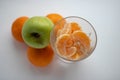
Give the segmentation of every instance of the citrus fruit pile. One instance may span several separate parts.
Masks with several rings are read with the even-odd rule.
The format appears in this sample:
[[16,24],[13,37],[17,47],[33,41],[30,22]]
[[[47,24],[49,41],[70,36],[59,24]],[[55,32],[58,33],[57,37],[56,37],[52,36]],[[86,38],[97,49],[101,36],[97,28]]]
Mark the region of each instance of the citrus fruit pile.
[[[82,29],[82,28],[79,23],[74,22],[70,22],[70,23],[65,20],[60,14],[54,13],[50,13],[52,14],[49,14],[44,17],[34,17],[30,18],[26,16],[18,17],[12,24],[11,32],[14,39],[20,42],[22,42],[29,46],[28,47],[27,52],[28,61],[29,60],[34,66],[38,66],[42,67],[46,66],[52,62],[54,56],[54,52],[49,42],[50,32],[52,29],[53,24],[55,26],[53,30],[54,30],[55,38],[56,36],[56,41],[54,42],[56,50],[57,50],[58,55],[59,55],[64,58],[70,60],[78,60],[83,58],[88,55],[88,53],[90,49],[90,41],[91,41],[89,37]],[[31,44],[29,45],[27,44]]]
[[56,33],[56,41],[55,43],[56,49],[59,55],[64,58],[70,60],[77,60],[81,59],[89,54],[88,53],[88,52],[90,48],[90,39],[87,35],[82,29],[82,28],[78,23],[74,22],[69,22],[71,23],[66,22],[63,27],[56,26],[56,29],[54,29],[58,31],[54,33]]
[[[52,49],[50,44],[47,45],[47,46],[43,48],[38,48],[40,49],[32,47],[28,45],[27,54],[28,60],[35,66],[43,67],[46,66],[52,62],[54,55],[54,53]],[[29,17],[25,16],[20,16],[22,17],[19,17],[15,20],[14,20],[12,24],[11,31],[13,38],[19,42],[25,43],[26,44],[22,36],[23,26],[25,23],[25,22],[29,20]],[[59,20],[63,18],[62,16],[56,13],[52,13],[45,16],[45,17],[49,18],[53,24],[56,24]],[[50,21],[47,22],[47,24],[45,19],[44,21],[42,18],[41,22],[42,20],[43,22],[39,25],[45,27],[47,26],[48,27],[49,26],[48,23],[50,24]],[[31,23],[29,21],[29,24],[27,25],[31,24],[33,25],[35,24],[36,25],[36,22],[38,22],[39,20],[38,18],[38,21],[35,22],[34,24],[33,22],[32,20]],[[35,36],[34,37],[38,38],[39,36],[39,35],[35,33],[31,35]],[[37,24],[38,26],[39,23]],[[45,24],[41,24],[44,23],[45,23]],[[25,33],[28,31],[24,32]],[[34,38],[33,41],[35,40]],[[47,29],[49,28],[45,28]],[[29,29],[30,31],[30,28]]]

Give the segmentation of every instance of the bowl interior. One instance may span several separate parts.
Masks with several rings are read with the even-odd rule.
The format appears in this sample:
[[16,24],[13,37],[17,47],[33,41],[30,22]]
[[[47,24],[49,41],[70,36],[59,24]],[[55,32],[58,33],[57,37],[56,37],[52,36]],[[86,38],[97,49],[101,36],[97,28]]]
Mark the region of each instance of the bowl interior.
[[[94,28],[91,24],[92,23],[90,23],[86,20],[83,18],[75,16],[71,16],[64,18],[57,22],[57,23],[52,30],[50,36],[50,42],[55,54],[59,55],[57,56],[65,60],[70,61],[79,61],[86,58],[90,55],[91,55],[95,48],[97,43],[97,37],[96,32]],[[91,47],[89,51],[89,55],[82,58],[78,60],[69,60],[65,58],[60,56],[57,51],[55,46],[56,38],[57,38],[56,33],[56,27],[63,26],[67,25],[65,24],[68,23],[72,23],[70,22],[75,22],[80,25],[81,29],[82,27],[82,31],[84,31],[87,35],[87,37],[88,35],[91,41],[90,44]],[[63,25],[63,22],[66,21],[66,23]]]

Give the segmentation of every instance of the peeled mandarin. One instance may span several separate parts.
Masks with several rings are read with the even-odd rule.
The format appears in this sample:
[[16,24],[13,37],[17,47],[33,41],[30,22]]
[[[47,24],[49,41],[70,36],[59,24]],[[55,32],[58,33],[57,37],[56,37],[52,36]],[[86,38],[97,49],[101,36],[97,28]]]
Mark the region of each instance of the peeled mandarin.
[[73,56],[76,52],[77,51],[76,47],[71,47],[67,48],[66,46],[66,54],[64,54],[64,56],[69,57]]
[[80,56],[82,56],[78,53],[76,53],[72,56],[68,58],[71,60],[76,60],[80,59]]
[[85,49],[81,47],[83,46],[79,43],[81,42],[74,42],[74,46],[75,46],[77,50],[75,54],[72,56],[68,58],[72,60],[77,60],[81,58],[85,53],[83,50]]
[[57,36],[59,36],[63,34],[70,34],[71,32],[71,24],[70,23],[66,23],[60,31],[59,29],[59,33],[58,31]]
[[82,31],[74,31],[72,35],[73,38],[75,42],[78,42],[82,45],[87,49],[91,48],[90,47],[90,40],[88,36]]
[[82,30],[80,25],[75,22],[72,22],[71,25],[71,31],[72,33],[77,30]]
[[76,52],[76,48],[71,46],[73,45],[73,42],[71,36],[68,34],[63,34],[59,36],[59,38],[58,36],[55,44],[56,46],[56,48],[60,55],[64,56],[68,56],[72,55]]
[[73,22],[71,23],[67,23],[61,28],[60,29],[59,31],[58,29],[57,36],[64,34],[70,34],[77,30],[83,30],[81,28],[77,23]]
[[78,23],[74,22],[70,22],[72,23],[68,23],[64,24],[64,26],[60,28],[59,29],[57,33],[56,42],[55,44],[58,52],[59,52],[59,54],[65,58],[72,60],[76,60],[81,59],[85,56],[89,54],[86,53],[89,51],[90,47],[90,39],[87,35],[87,34],[82,31],[81,27]]
[[58,35],[58,31],[62,29],[64,26],[66,22],[65,20],[62,20],[56,24],[54,28],[54,32],[56,36]]

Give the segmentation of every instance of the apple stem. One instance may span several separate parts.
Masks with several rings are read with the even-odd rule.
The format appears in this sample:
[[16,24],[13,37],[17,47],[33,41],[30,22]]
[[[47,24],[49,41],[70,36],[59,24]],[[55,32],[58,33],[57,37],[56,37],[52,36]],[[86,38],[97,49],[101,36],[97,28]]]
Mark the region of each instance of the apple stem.
[[36,38],[39,38],[41,36],[37,33],[34,32],[30,34],[32,35],[32,36]]

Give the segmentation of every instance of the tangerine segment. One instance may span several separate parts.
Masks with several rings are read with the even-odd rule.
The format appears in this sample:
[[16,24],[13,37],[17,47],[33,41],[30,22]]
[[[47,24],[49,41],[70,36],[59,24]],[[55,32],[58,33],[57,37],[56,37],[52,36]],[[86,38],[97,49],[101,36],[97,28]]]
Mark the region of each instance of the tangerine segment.
[[58,31],[62,29],[64,26],[66,22],[64,19],[60,21],[54,26],[54,32],[56,36],[58,35]]
[[75,42],[79,42],[80,44],[84,46],[85,49],[86,47],[87,51],[90,47],[90,39],[89,38],[84,32],[80,31],[74,31],[72,35],[73,38]]
[[67,57],[71,60],[76,60],[80,59],[80,55],[81,56],[79,53],[75,53],[73,56],[69,57]]
[[40,66],[43,67],[48,65],[48,63],[49,65],[52,60],[54,55],[54,54],[52,49],[50,45],[42,49],[37,49],[29,47],[28,47],[27,51],[27,55],[29,60],[32,64],[36,66]]
[[66,54],[63,56],[69,57],[73,56],[76,52],[77,51],[76,47],[68,47],[70,48],[66,48]]
[[76,48],[71,46],[73,46],[73,41],[70,35],[71,34],[63,34],[58,37],[57,38],[56,43],[55,43],[57,51],[58,51],[61,56],[68,56],[72,55],[76,52]]
[[83,54],[75,53],[73,56],[67,58],[71,60],[77,60],[82,59],[87,55]]
[[77,50],[75,54],[73,56],[69,57],[67,57],[71,60],[77,60],[83,58],[83,57],[88,55],[87,52],[88,50],[79,42],[74,42],[74,46],[75,46]]
[[16,40],[20,42],[24,42],[22,36],[21,32],[22,34],[22,28],[25,22],[28,18],[29,17],[23,16],[18,18],[13,22],[12,26],[12,30],[11,28],[12,35]]
[[75,41],[74,44],[74,45],[77,49],[77,53],[81,54],[79,55],[86,54],[87,53],[87,49],[83,46],[83,43],[82,45],[80,41],[77,41],[73,40]]
[[71,32],[71,24],[70,23],[66,23],[61,30],[58,31],[57,36],[59,36],[63,34],[70,34]]
[[80,26],[78,26],[80,25],[74,22],[70,23],[63,24],[65,25],[61,28],[60,29],[59,31],[58,29],[57,36],[59,36],[63,34],[70,34],[77,30],[82,30]]
[[77,30],[82,30],[79,24],[75,22],[72,22],[71,25],[71,33],[72,33]]

